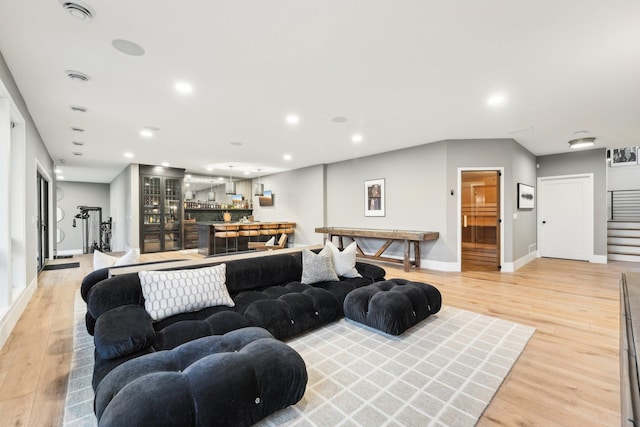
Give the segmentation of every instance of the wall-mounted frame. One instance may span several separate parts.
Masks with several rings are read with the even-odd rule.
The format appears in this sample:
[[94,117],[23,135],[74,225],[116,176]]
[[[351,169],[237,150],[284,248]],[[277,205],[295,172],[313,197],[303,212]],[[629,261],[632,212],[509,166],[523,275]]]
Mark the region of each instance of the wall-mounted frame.
[[637,154],[638,156],[638,147],[626,147],[622,148],[617,148],[611,149],[611,166],[620,166],[637,165],[638,163]]
[[535,188],[526,184],[518,183],[517,186],[517,205],[518,209],[533,209],[535,206]]
[[274,195],[271,190],[266,190],[263,192],[263,196],[259,196],[259,204],[261,207],[268,206],[273,206],[274,202]]
[[366,180],[364,183],[364,196],[365,216],[378,217],[385,217],[385,179],[375,179],[373,180]]

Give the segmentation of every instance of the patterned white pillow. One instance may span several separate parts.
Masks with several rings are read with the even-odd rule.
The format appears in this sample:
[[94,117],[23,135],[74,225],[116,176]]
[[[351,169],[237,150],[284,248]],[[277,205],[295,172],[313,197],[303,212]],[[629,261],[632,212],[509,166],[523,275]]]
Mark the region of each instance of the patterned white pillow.
[[355,267],[356,261],[356,257],[357,243],[354,241],[341,251],[329,240],[327,240],[326,245],[329,249],[332,255],[333,266],[337,275],[348,278],[357,278],[362,276]]
[[320,253],[316,254],[308,249],[304,249],[302,255],[302,274],[301,283],[310,285],[315,283],[331,281],[340,281],[334,270],[330,251],[324,248]]
[[161,320],[176,314],[197,311],[209,307],[224,305],[231,307],[235,305],[228,292],[226,285],[226,263],[216,266],[197,269],[191,269],[168,271],[139,271],[139,276],[143,295],[145,299],[145,309],[154,320]]

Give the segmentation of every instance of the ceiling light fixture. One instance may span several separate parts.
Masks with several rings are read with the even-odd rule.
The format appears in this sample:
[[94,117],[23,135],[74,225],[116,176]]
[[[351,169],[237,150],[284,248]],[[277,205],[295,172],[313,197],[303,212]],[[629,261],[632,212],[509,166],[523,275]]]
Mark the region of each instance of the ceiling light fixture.
[[283,157],[284,160],[289,161],[293,158],[292,157],[290,154],[285,154]]
[[299,123],[300,119],[297,115],[291,114],[290,114],[286,116],[286,122],[290,125],[296,125]]
[[58,168],[57,168],[53,171],[57,174],[61,174],[62,172],[62,170]]
[[77,2],[65,1],[61,1],[62,7],[72,16],[77,19],[84,20],[91,19],[94,17],[94,13],[89,6],[76,1]]
[[215,201],[215,193],[213,190],[213,184],[214,180],[211,180],[210,190],[208,194],[208,201]]
[[230,195],[235,195],[236,193],[236,189],[235,184],[232,179],[231,173],[233,165],[232,167],[230,164],[229,168],[230,172],[229,173],[229,182],[225,184],[225,194]]
[[65,73],[71,80],[78,82],[86,82],[90,79],[89,76],[81,72],[73,70],[66,70]]
[[504,95],[500,94],[495,94],[491,96],[487,99],[487,104],[491,106],[498,106],[504,104],[506,99]]
[[182,94],[190,94],[193,90],[193,89],[192,85],[186,82],[182,81],[181,82],[177,82],[174,86],[175,90]]
[[134,157],[133,153],[129,152],[126,152],[122,155],[124,155],[124,157],[128,158],[132,158]]
[[262,183],[261,182],[261,173],[260,175],[261,169],[258,169],[258,183],[255,184],[255,188],[254,193],[255,196],[263,196],[264,194],[264,187]]
[[171,165],[167,162],[163,162],[160,164],[164,167],[168,167]]
[[363,141],[363,136],[360,134],[354,134],[351,139],[354,143],[358,143]]
[[589,147],[595,145],[595,137],[584,137],[582,138],[571,140],[568,142],[571,149],[575,149]]

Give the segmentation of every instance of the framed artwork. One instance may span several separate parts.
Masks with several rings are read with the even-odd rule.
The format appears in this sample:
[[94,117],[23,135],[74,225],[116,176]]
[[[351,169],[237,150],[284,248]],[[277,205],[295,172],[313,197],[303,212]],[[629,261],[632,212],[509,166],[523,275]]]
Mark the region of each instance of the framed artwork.
[[623,148],[616,148],[611,150],[611,166],[615,166],[636,165],[638,164],[637,156],[638,152],[638,147],[627,147]]
[[535,188],[526,184],[518,183],[517,186],[517,205],[518,209],[533,209],[535,206]]
[[373,180],[366,180],[364,184],[365,216],[380,217],[385,217],[385,179],[375,179]]
[[263,196],[259,196],[259,205],[262,206],[273,206],[274,202],[274,195],[271,190],[266,190],[263,192]]

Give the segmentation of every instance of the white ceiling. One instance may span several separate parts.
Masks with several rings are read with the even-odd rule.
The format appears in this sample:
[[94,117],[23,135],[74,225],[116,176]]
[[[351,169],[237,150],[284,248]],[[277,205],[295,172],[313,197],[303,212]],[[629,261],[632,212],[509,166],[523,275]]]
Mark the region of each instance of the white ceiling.
[[[247,169],[253,176],[301,167],[343,160],[446,139],[477,138],[513,138],[536,156],[570,151],[567,143],[579,130],[597,138],[597,147],[637,146],[640,140],[640,2],[632,0],[457,0],[326,0],[320,1],[278,0],[212,1],[86,0],[96,17],[82,21],[71,16],[57,0],[0,0],[0,47],[48,150],[63,170],[66,180],[108,182],[130,162],[158,165],[165,162],[201,175],[207,166],[227,177],[232,164],[234,177]],[[110,44],[116,38],[138,43],[147,52],[142,56],[123,55]],[[181,79],[192,83],[191,95],[179,95],[172,86]],[[87,83],[73,82],[64,70],[77,70],[91,77]],[[160,128],[152,139],[143,139],[138,133],[144,125]],[[500,92],[505,98],[504,105],[489,107],[486,99]],[[300,116],[299,125],[289,126],[283,119],[292,112]],[[87,113],[71,112],[70,105],[86,106]],[[365,138],[356,145],[350,137],[357,132]],[[345,123],[333,123],[332,117],[347,117]],[[127,151],[135,154],[132,160],[122,157]],[[85,142],[83,147],[73,146],[73,140]],[[83,134],[72,131],[71,127],[84,128]]]

